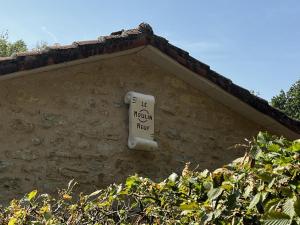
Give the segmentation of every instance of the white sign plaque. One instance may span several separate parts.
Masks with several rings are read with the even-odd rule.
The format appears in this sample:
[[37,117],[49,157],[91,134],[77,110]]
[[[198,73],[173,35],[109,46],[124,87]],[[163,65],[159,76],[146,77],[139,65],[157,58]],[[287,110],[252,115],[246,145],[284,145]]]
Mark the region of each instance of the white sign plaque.
[[157,142],[153,141],[154,135],[154,108],[155,100],[154,96],[148,95],[143,94],[135,92],[128,92],[125,97],[125,103],[129,104],[129,131],[128,146],[130,149],[147,150],[153,150],[157,148]]

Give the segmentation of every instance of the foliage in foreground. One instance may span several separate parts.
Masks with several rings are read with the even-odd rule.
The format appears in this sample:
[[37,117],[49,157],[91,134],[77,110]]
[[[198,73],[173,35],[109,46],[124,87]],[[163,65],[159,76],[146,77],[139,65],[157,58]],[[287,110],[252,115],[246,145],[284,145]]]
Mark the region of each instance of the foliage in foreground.
[[291,142],[281,138],[272,137],[260,132],[257,137],[246,145],[240,145],[248,151],[244,157],[235,161],[229,165],[211,172],[207,170],[201,172],[191,171],[186,165],[181,176],[174,173],[161,183],[155,183],[149,179],[136,176],[129,177],[124,185],[113,184],[105,189],[99,190],[89,195],[82,194],[78,197],[73,196],[72,192],[75,182],[71,181],[66,189],[59,191],[59,197],[56,199],[46,194],[38,194],[37,191],[33,191],[20,200],[13,200],[9,206],[0,210],[0,223],[12,225],[17,224],[139,224],[219,224],[227,225],[242,224],[258,224],[275,225],[300,224],[300,140]]

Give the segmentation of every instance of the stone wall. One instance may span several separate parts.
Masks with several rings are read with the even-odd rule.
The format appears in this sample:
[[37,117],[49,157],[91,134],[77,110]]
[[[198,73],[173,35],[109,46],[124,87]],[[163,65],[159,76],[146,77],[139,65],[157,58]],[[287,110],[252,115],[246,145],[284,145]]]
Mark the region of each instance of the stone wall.
[[[12,198],[21,196],[25,193],[36,188],[42,191],[55,192],[58,187],[64,187],[70,179],[74,178],[80,182],[79,191],[91,191],[114,182],[122,182],[128,175],[136,173],[156,179],[164,178],[174,171],[179,173],[186,162],[190,161],[194,167],[198,164],[200,168],[216,168],[240,156],[241,152],[231,148],[234,144],[242,142],[244,138],[254,135],[261,128],[197,90],[142,58],[133,54],[59,69],[12,79],[0,81],[0,202],[6,202]],[[156,96],[155,123],[155,135],[160,148],[154,152],[131,151],[127,147],[128,123],[128,106],[124,104],[123,99],[127,91],[135,91]]]

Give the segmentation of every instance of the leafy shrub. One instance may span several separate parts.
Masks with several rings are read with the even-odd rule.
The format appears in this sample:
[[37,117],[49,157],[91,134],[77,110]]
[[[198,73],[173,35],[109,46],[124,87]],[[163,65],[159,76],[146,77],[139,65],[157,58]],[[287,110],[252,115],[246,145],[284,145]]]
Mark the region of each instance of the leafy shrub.
[[246,224],[260,224],[273,225],[300,224],[300,155],[300,140],[291,142],[283,138],[277,138],[264,133],[259,133],[256,139],[250,141],[245,145],[239,145],[247,150],[244,157],[236,160],[230,164],[213,172],[205,170],[201,172],[191,171],[187,164],[180,176],[174,173],[162,182],[156,183],[147,178],[132,176],[127,179],[125,184],[118,185],[114,184],[106,188],[87,195],[73,196],[72,189],[76,183],[71,181],[66,189],[59,191],[57,199],[45,194],[37,194],[36,189],[20,200],[13,200],[9,206],[0,210],[0,220],[1,224],[96,224],[218,224],[223,225]]

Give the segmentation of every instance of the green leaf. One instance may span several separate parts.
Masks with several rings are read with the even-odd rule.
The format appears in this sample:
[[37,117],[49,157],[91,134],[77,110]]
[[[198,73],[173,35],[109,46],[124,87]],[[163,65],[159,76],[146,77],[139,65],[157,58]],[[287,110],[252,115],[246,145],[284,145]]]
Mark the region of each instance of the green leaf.
[[250,203],[249,207],[247,208],[250,209],[251,209],[257,205],[260,200],[261,196],[261,193],[257,193],[254,197]]
[[73,185],[74,181],[74,179],[73,179],[69,181],[68,186],[67,187],[69,191]]
[[300,139],[296,140],[295,140],[292,145],[291,147],[291,151],[297,152],[300,151]]
[[266,182],[270,183],[272,180],[273,179],[272,174],[265,171],[263,172],[261,172],[258,174],[259,178]]
[[294,208],[296,215],[300,217],[300,198],[298,198],[294,203]]
[[27,195],[27,198],[30,202],[34,197],[35,199],[36,193],[37,195],[37,190],[34,190]]
[[130,178],[129,176],[126,180],[126,186],[129,190],[130,189],[133,187],[138,185],[138,177],[136,176],[131,176]]
[[89,198],[96,196],[102,192],[102,190],[98,190],[88,195],[88,199]]
[[265,145],[267,142],[267,137],[268,135],[264,132],[262,132],[260,131],[257,136],[257,142],[263,145]]
[[197,203],[193,202],[189,203],[183,203],[180,205],[180,209],[183,210],[195,210],[199,209],[199,207]]
[[11,218],[10,219],[8,225],[15,225],[17,221],[17,219],[13,217]]
[[290,198],[284,203],[283,208],[283,212],[288,215],[292,218],[295,214],[294,205],[294,200],[291,198]]
[[277,152],[282,148],[277,144],[272,143],[272,145],[271,143],[268,147],[268,150],[275,152]]
[[229,192],[233,189],[234,185],[230,182],[229,181],[226,181],[222,182],[222,183],[221,187],[228,192]]
[[226,205],[228,210],[229,208],[229,210],[234,208],[235,207],[236,207],[238,200],[239,195],[240,197],[240,193],[237,191],[235,191],[235,192],[231,194],[227,197],[227,200]]
[[248,185],[244,190],[243,196],[244,198],[248,198],[253,189],[253,186],[252,185]]
[[209,172],[210,171],[206,169],[200,173],[199,174],[200,177],[202,178],[206,178],[208,176]]
[[213,200],[219,197],[222,193],[224,189],[222,188],[214,188],[210,190],[207,195],[208,197],[208,199]]
[[269,194],[270,193],[266,191],[262,191],[261,194],[261,201],[264,202],[267,198]]
[[211,182],[204,182],[203,185],[204,189],[209,190],[211,190],[213,186],[213,183]]
[[271,189],[274,184],[276,179],[274,177],[271,181],[270,183],[269,181],[268,188]]
[[268,201],[267,202],[264,207],[265,207],[265,211],[267,212],[269,211],[273,211],[275,206],[279,204],[278,203],[282,200],[278,198],[273,198],[275,199],[271,199]]
[[262,221],[264,225],[290,225],[292,222],[291,218],[286,214],[281,212],[273,211],[268,213],[263,216]]
[[178,177],[179,176],[175,173],[173,173],[168,177],[169,181],[170,181],[174,183],[175,183]]

